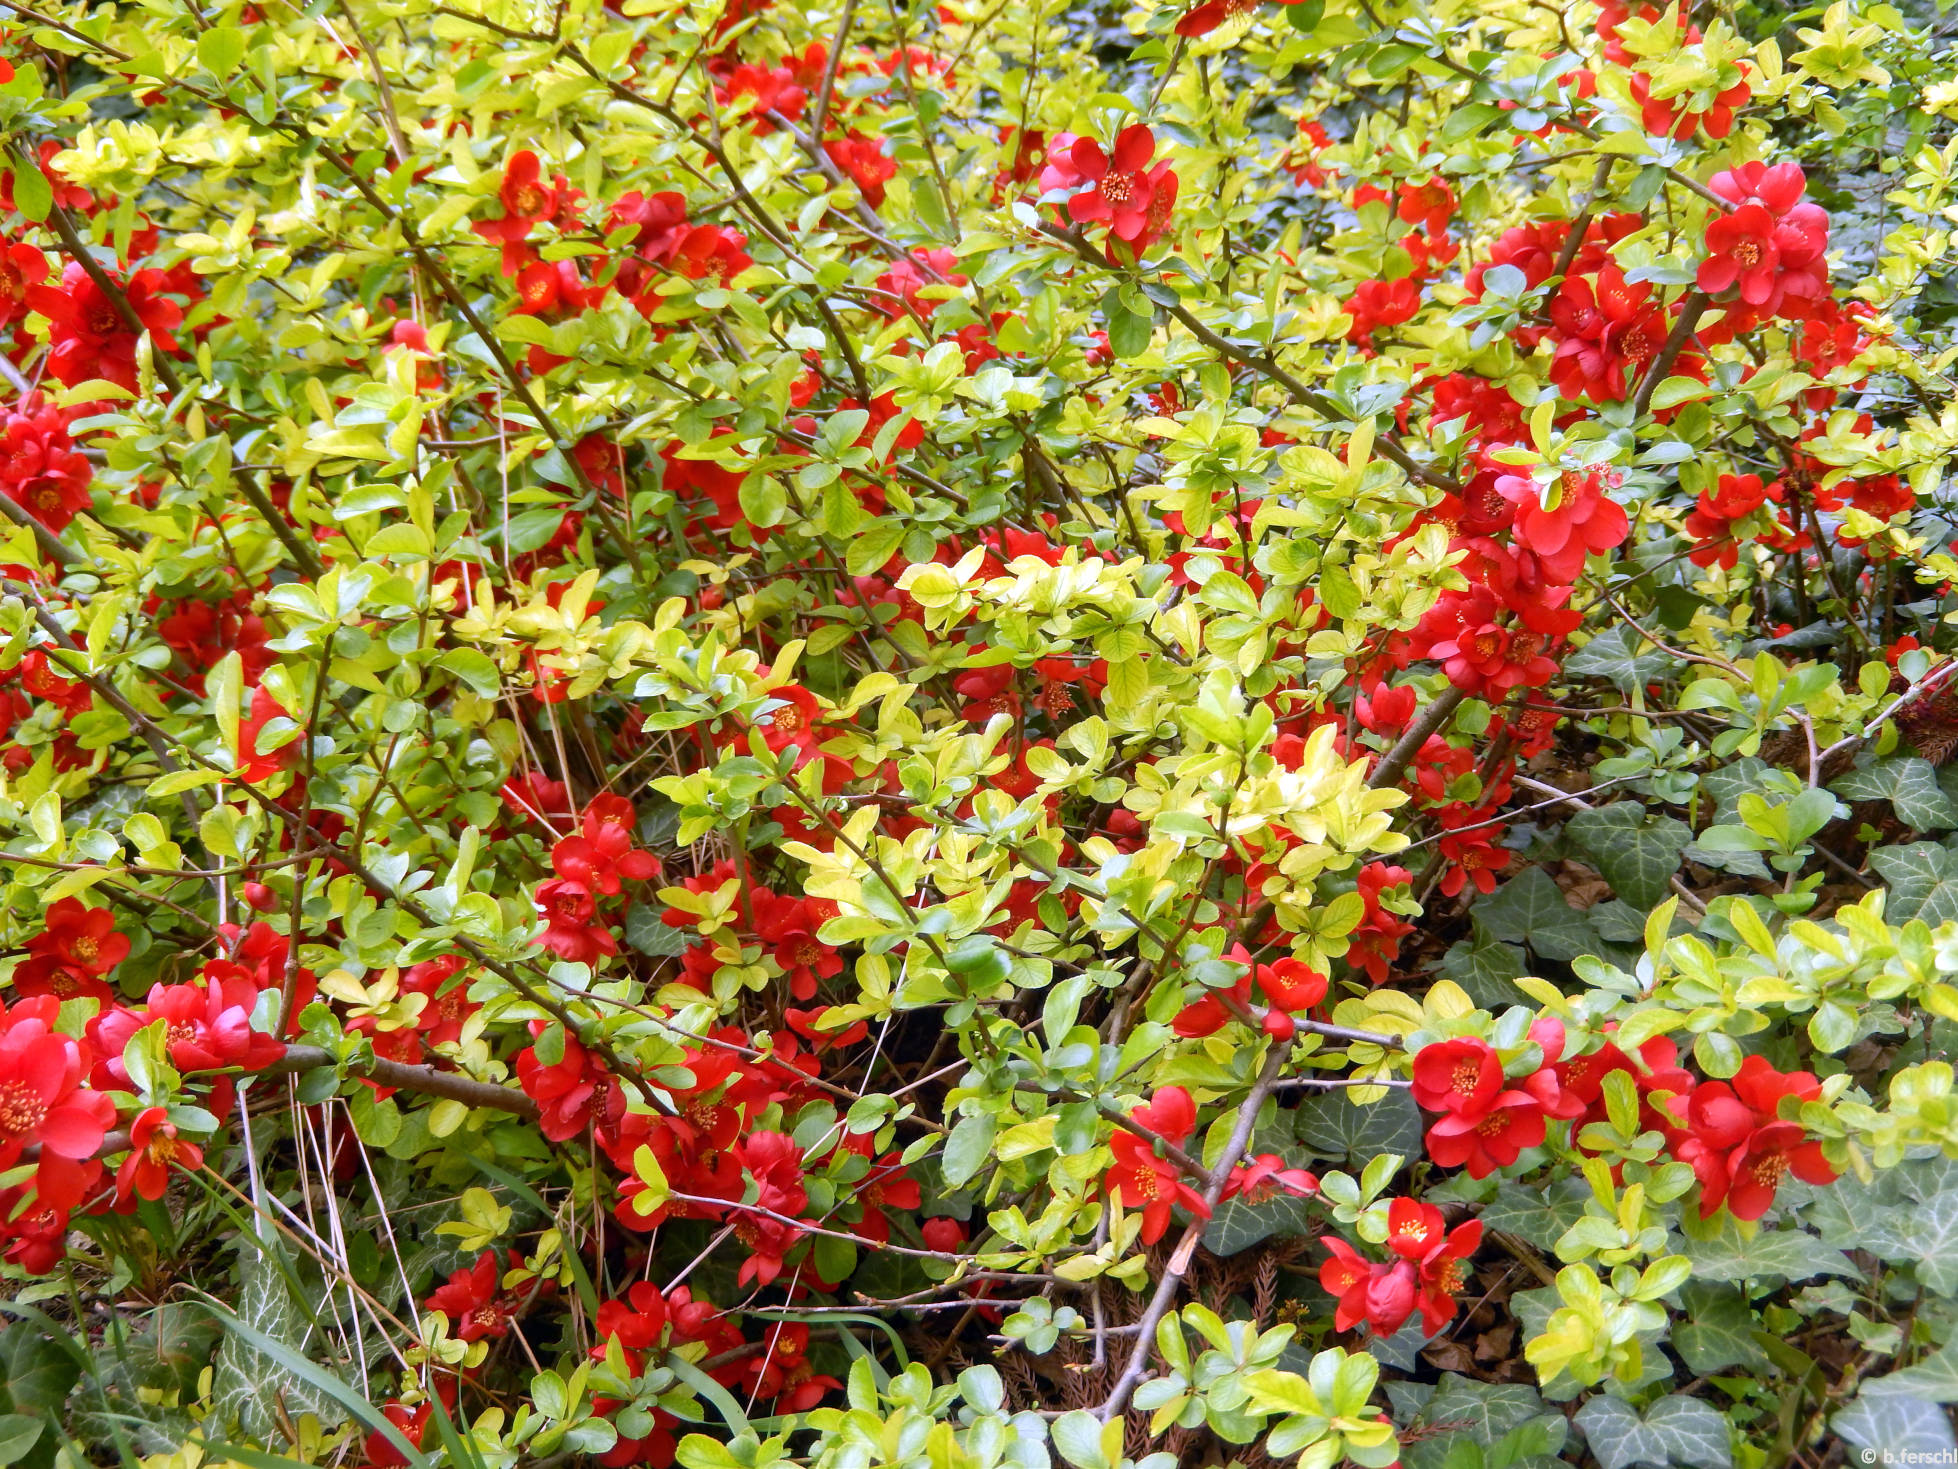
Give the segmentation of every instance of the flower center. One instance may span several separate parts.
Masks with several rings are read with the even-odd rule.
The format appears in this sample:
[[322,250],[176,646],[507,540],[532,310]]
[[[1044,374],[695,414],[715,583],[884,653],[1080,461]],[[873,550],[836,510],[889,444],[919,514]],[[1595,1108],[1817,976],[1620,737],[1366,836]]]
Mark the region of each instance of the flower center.
[[1758,264],[1762,258],[1763,251],[1759,243],[1751,239],[1740,240],[1733,248],[1732,253],[1735,260],[1745,267],[1752,267]]
[[100,947],[98,939],[92,935],[85,934],[74,939],[70,945],[71,951],[76,958],[86,961],[92,961],[97,957]]
[[532,216],[542,212],[547,202],[546,196],[541,188],[534,184],[520,186],[513,194],[513,202],[516,212],[523,216]]
[[1101,183],[1100,190],[1103,197],[1112,205],[1126,204],[1134,195],[1134,177],[1129,174],[1110,173]]
[[16,1137],[26,1136],[40,1125],[47,1113],[47,1106],[36,1090],[23,1080],[13,1079],[0,1085],[0,1134]]
[[190,1043],[196,1039],[196,1029],[192,1024],[182,1021],[169,1024],[166,1028],[166,1044]]
[[1474,1091],[1480,1079],[1480,1067],[1471,1062],[1464,1061],[1455,1068],[1452,1077],[1452,1089],[1459,1095],[1466,1096]]

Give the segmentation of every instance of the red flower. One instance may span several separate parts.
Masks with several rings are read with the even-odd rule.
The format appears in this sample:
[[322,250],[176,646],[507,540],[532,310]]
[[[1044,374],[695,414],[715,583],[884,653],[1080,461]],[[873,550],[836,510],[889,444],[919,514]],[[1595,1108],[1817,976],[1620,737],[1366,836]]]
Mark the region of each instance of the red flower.
[[48,268],[46,257],[38,247],[25,242],[0,244],[0,328],[29,314],[29,289],[39,286],[46,280]]
[[1379,327],[1397,325],[1412,319],[1420,306],[1420,284],[1411,275],[1389,283],[1377,280],[1362,281],[1346,304],[1346,310],[1353,320],[1346,339],[1356,343],[1367,341]]
[[[1210,1211],[1201,1194],[1184,1181],[1176,1165],[1156,1155],[1151,1144],[1129,1131],[1117,1129],[1110,1143],[1116,1162],[1105,1177],[1105,1189],[1125,1208],[1140,1208],[1143,1212],[1142,1242],[1150,1245],[1161,1239],[1170,1222],[1172,1207],[1179,1203],[1200,1217],[1208,1217]],[[1149,1104],[1133,1109],[1132,1119],[1180,1147],[1195,1127],[1195,1105],[1185,1089],[1173,1086],[1159,1089]]]
[[[85,457],[76,450],[67,430],[68,415],[52,406],[44,406],[39,393],[25,395],[13,410],[0,419],[0,491],[58,535],[77,514],[90,509],[92,469]],[[0,307],[4,307],[4,277],[0,277]]]
[[235,1068],[257,1072],[284,1056],[285,1046],[275,1038],[252,1029],[251,1014],[259,991],[246,979],[205,979],[201,983],[177,985],[153,984],[140,1011],[119,1006],[90,1020],[87,1037],[102,1058],[96,1068],[95,1085],[132,1089],[121,1059],[129,1037],[154,1021],[164,1021],[168,1060],[181,1073]]
[[442,1311],[449,1319],[455,1339],[467,1342],[504,1336],[511,1322],[515,1304],[513,1299],[499,1292],[500,1268],[495,1252],[484,1252],[473,1267],[454,1271],[445,1283],[430,1294],[424,1302],[426,1309]]
[[1361,869],[1357,881],[1357,889],[1366,906],[1361,921],[1349,935],[1347,962],[1367,975],[1370,982],[1376,985],[1386,982],[1392,963],[1398,956],[1401,940],[1415,930],[1413,924],[1389,911],[1383,904],[1382,893],[1412,886],[1413,874],[1406,869],[1381,863],[1371,863]]
[[[612,1084],[601,1063],[574,1038],[565,1035],[561,1059],[548,1065],[539,1059],[535,1045],[520,1052],[515,1063],[521,1089],[540,1106],[540,1129],[546,1138],[557,1143],[583,1134]],[[532,1021],[533,1036],[540,1036],[546,1027],[545,1022]]]
[[919,1229],[926,1247],[943,1253],[956,1253],[966,1241],[967,1235],[965,1227],[958,1220],[947,1217],[935,1217],[924,1220]]
[[885,200],[884,185],[896,175],[896,160],[884,153],[878,140],[854,132],[845,138],[828,140],[824,144],[824,151],[837,168],[852,180],[871,208],[881,208]]
[[1156,187],[1146,170],[1155,150],[1154,138],[1150,128],[1139,124],[1124,129],[1118,136],[1112,155],[1106,154],[1097,141],[1083,138],[1071,140],[1066,163],[1079,181],[1090,185],[1067,200],[1068,216],[1077,223],[1107,222],[1114,237],[1131,243],[1143,237],[1149,222],[1149,207]]
[[12,1169],[29,1143],[38,1143],[46,1155],[78,1162],[94,1157],[115,1120],[115,1105],[106,1095],[83,1087],[84,1054],[75,1039],[52,1029],[60,1007],[51,997],[21,1000],[5,1014],[6,1029],[0,1032],[0,1169]]
[[807,1357],[809,1325],[799,1322],[779,1322],[772,1326],[760,1352],[751,1356],[745,1364],[756,1394],[772,1399],[778,1413],[802,1413],[816,1406],[828,1393],[841,1390],[842,1383],[832,1377],[817,1374]]
[[1256,10],[1258,0],[1203,0],[1179,17],[1174,29],[1176,35],[1186,38],[1199,38]]
[[1332,1256],[1320,1268],[1320,1286],[1336,1298],[1335,1330],[1346,1331],[1364,1321],[1375,1336],[1390,1337],[1404,1324],[1415,1308],[1418,1276],[1414,1266],[1405,1261],[1386,1263],[1368,1261],[1337,1235],[1320,1238]]
[[[100,289],[80,264],[66,266],[59,287],[36,286],[29,288],[28,302],[50,322],[49,374],[68,386],[96,379],[105,379],[133,392],[137,385],[136,360],[138,333],[130,329],[114,301]],[[159,293],[166,281],[161,270],[136,271],[121,287],[122,297],[159,352],[174,353],[178,349],[170,332],[182,321],[182,309]]]
[[287,769],[301,747],[303,735],[298,738],[287,737],[273,749],[261,750],[260,738],[266,726],[275,719],[291,720],[292,716],[264,685],[260,684],[253,689],[248,711],[240,721],[237,779],[253,784],[258,784]]
[[603,923],[590,887],[585,883],[568,879],[543,881],[537,888],[534,899],[538,913],[547,920],[546,930],[532,941],[568,962],[589,963],[601,956],[618,953],[618,941]]
[[1425,1138],[1429,1158],[1443,1167],[1465,1166],[1471,1178],[1482,1179],[1497,1168],[1514,1165],[1523,1150],[1542,1145],[1546,1135],[1544,1103],[1529,1090],[1505,1090],[1498,1093],[1480,1114],[1454,1113],[1435,1122]]
[[1443,179],[1437,174],[1421,184],[1406,186],[1400,191],[1397,204],[1397,217],[1403,221],[1423,225],[1430,235],[1437,236],[1444,234],[1457,205],[1456,195]]
[[168,1122],[166,1109],[151,1106],[140,1112],[130,1125],[130,1151],[120,1166],[117,1176],[118,1198],[125,1201],[135,1198],[153,1201],[161,1199],[167,1188],[170,1170],[174,1167],[193,1169],[203,1166],[203,1155],[199,1146],[179,1139],[175,1126]]
[[1425,1110],[1444,1112],[1472,1120],[1487,1112],[1503,1088],[1503,1067],[1492,1047],[1477,1037],[1462,1037],[1426,1046],[1415,1055],[1412,1068],[1412,1097]]
[[1466,1283],[1468,1259],[1480,1245],[1482,1230],[1481,1220],[1471,1220],[1458,1226],[1432,1248],[1420,1263],[1419,1307],[1426,1333],[1432,1336],[1454,1317],[1458,1309],[1455,1293]]
[[1567,279],[1550,303],[1549,318],[1558,341],[1550,368],[1552,381],[1568,398],[1588,397],[1597,403],[1626,399],[1637,376],[1662,346],[1668,331],[1648,285],[1629,286],[1616,265],[1601,266],[1595,281],[1577,275]]
[[1820,1143],[1808,1140],[1800,1124],[1779,1119],[1780,1103],[1785,1097],[1805,1101],[1819,1096],[1820,1085],[1810,1072],[1779,1073],[1761,1056],[1749,1056],[1730,1083],[1718,1081],[1700,1082],[1685,1099],[1686,1135],[1675,1142],[1674,1156],[1692,1165],[1702,1187],[1701,1218],[1710,1217],[1725,1202],[1738,1219],[1758,1220],[1771,1204],[1782,1177],[1791,1170],[1803,1181],[1823,1186],[1838,1176],[1823,1155]]
[[553,869],[563,878],[610,897],[620,894],[622,881],[643,881],[659,875],[660,861],[651,853],[632,846],[636,814],[627,798],[606,793],[595,798],[582,816],[582,834],[557,841],[552,850]]
[[107,975],[129,955],[131,944],[127,936],[116,932],[114,914],[107,908],[88,909],[75,897],[66,897],[53,904],[44,914],[44,931],[27,942],[28,953],[48,958],[82,975]]
[[[411,1410],[397,1400],[391,1400],[380,1407],[382,1415],[410,1445],[419,1450],[431,1426],[432,1402],[425,1401]],[[363,1451],[368,1465],[375,1469],[394,1469],[407,1465],[409,1461],[388,1435],[377,1429],[368,1434],[363,1441]]]
[[1605,491],[1606,474],[1596,471],[1581,475],[1567,470],[1561,477],[1556,507],[1546,509],[1535,481],[1524,475],[1503,476],[1497,483],[1498,490],[1516,509],[1513,538],[1539,558],[1547,574],[1561,584],[1575,582],[1589,553],[1610,551],[1623,543],[1630,531],[1627,513]]
[[1221,1197],[1225,1199],[1240,1198],[1251,1204],[1263,1203],[1282,1191],[1300,1197],[1311,1197],[1320,1190],[1317,1176],[1305,1169],[1288,1167],[1282,1157],[1269,1153],[1256,1155],[1237,1166],[1227,1181]]

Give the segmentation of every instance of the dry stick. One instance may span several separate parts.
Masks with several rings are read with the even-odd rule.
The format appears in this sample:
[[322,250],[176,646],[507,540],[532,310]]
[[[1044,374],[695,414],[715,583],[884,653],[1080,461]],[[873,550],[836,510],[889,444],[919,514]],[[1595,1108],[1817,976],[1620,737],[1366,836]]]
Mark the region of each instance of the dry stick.
[[1259,1110],[1275,1085],[1291,1047],[1277,1043],[1239,1111],[1236,1122],[1204,1196],[1205,1210],[1188,1225],[1174,1250],[1155,1293],[1135,1328],[1137,1343],[1112,1392],[1097,1413],[1104,1424],[1121,1414],[1144,1374],[1154,1343],[1156,1328],[1174,1302],[1213,1212],[1235,1167],[1250,1143]]
[[1633,403],[1634,418],[1642,417],[1646,413],[1654,391],[1692,336],[1701,316],[1712,302],[1704,292],[1694,289],[1683,299],[1678,317],[1670,333],[1638,386]]
[[827,57],[824,72],[811,117],[811,133],[820,141],[823,135],[828,111],[841,59],[852,25],[856,0],[845,0],[840,23]]
[[[518,1089],[438,1069],[433,1066],[403,1063],[374,1055],[373,1059],[349,1063],[349,1072],[387,1087],[460,1101],[468,1105],[486,1107],[535,1119],[539,1111],[537,1103]],[[336,1064],[335,1056],[324,1048],[289,1044],[284,1057],[256,1075],[275,1076],[303,1072]]]
[[1432,735],[1442,727],[1464,699],[1465,691],[1452,684],[1446,690],[1430,702],[1419,718],[1388,751],[1367,781],[1368,789],[1380,790],[1396,785],[1407,767]]

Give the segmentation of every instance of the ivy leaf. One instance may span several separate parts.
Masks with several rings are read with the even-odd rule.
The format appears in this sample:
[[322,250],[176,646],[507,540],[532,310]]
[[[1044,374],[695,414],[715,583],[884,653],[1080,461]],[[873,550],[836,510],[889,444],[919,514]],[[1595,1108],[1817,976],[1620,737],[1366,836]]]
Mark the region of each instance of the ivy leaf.
[[1204,1248],[1220,1256],[1233,1255],[1274,1236],[1302,1237],[1314,1232],[1306,1199],[1282,1191],[1269,1199],[1253,1203],[1240,1198],[1221,1203],[1216,1209],[1204,1239]]
[[1702,788],[1715,799],[1715,808],[1711,818],[1713,824],[1726,824],[1738,821],[1738,803],[1740,795],[1762,790],[1762,779],[1769,768],[1765,761],[1750,755],[1707,774],[1700,781]]
[[1767,1370],[1770,1362],[1753,1337],[1759,1323],[1745,1297],[1735,1287],[1695,1280],[1682,1287],[1681,1304],[1684,1320],[1673,1330],[1672,1343],[1689,1370],[1700,1377],[1735,1366],[1756,1372]]
[[1455,1444],[1464,1438],[1489,1448],[1515,1429],[1544,1413],[1547,1408],[1537,1390],[1528,1384],[1500,1384],[1483,1382],[1454,1373],[1444,1373],[1440,1385],[1423,1407],[1413,1426],[1426,1431],[1403,1439],[1403,1463],[1410,1469],[1441,1469]]
[[1419,1153],[1423,1128],[1419,1110],[1406,1090],[1393,1089],[1382,1099],[1356,1107],[1339,1088],[1308,1099],[1297,1110],[1294,1123],[1297,1139],[1318,1156],[1363,1164],[1386,1152],[1409,1156]]
[[1604,1469],[1622,1469],[1633,1464],[1686,1466],[1690,1469],[1728,1469],[1732,1462],[1729,1431],[1724,1414],[1701,1400],[1676,1394],[1658,1400],[1643,1417],[1621,1400],[1604,1394],[1593,1398],[1580,1409],[1575,1419]]
[[1711,1282],[1734,1282],[1770,1277],[1796,1282],[1822,1275],[1857,1277],[1860,1273],[1844,1253],[1831,1247],[1815,1236],[1799,1229],[1763,1230],[1750,1240],[1742,1239],[1734,1222],[1729,1219],[1722,1234],[1714,1240],[1677,1240],[1676,1251],[1685,1255],[1692,1264],[1696,1280]]
[[1937,770],[1929,761],[1916,757],[1890,757],[1847,773],[1831,785],[1831,790],[1849,800],[1889,800],[1899,820],[1920,833],[1958,828],[1958,804],[1941,788]]
[[1918,917],[1933,927],[1958,917],[1958,853],[1932,841],[1877,849],[1869,854],[1869,864],[1890,885],[1885,907],[1885,920],[1898,926]]
[[1934,1455],[1947,1454],[1955,1447],[1952,1424],[1946,1411],[1927,1399],[1910,1394],[1873,1392],[1870,1385],[1846,1408],[1836,1414],[1829,1425],[1837,1435],[1862,1449],[1866,1455],[1889,1456],[1892,1463],[1904,1451]]
[[1958,1403],[1958,1343],[1949,1343],[1913,1365],[1862,1384],[1861,1395],[1866,1398],[1901,1394],[1940,1404]]
[[1924,1285],[1944,1296],[1958,1294],[1958,1190],[1941,1192],[1913,1204],[1875,1209],[1865,1218],[1861,1246],[1891,1262],[1911,1265]]
[[1626,693],[1658,680],[1673,666],[1673,659],[1658,650],[1634,651],[1633,632],[1620,624],[1601,633],[1566,659],[1566,670],[1569,674],[1609,680]]
[[1446,952],[1438,967],[1441,974],[1459,984],[1477,1006],[1492,1009],[1516,1002],[1519,993],[1512,982],[1524,973],[1524,954],[1520,948],[1492,937],[1477,920],[1472,938],[1456,942]]
[[1563,963],[1573,959],[1593,948],[1593,935],[1583,915],[1572,908],[1551,876],[1540,867],[1533,867],[1503,885],[1497,892],[1479,902],[1473,911],[1481,927],[1495,939],[1527,944],[1537,955]]
[[1573,1179],[1547,1190],[1504,1182],[1479,1215],[1485,1229],[1514,1235],[1541,1250],[1553,1250],[1557,1240],[1583,1215],[1588,1191],[1580,1182],[1572,1189]]
[[1692,840],[1692,830],[1684,823],[1668,817],[1648,815],[1640,803],[1622,802],[1578,812],[1565,826],[1572,841],[1593,860],[1619,897],[1635,908],[1653,908],[1664,900],[1684,849]]
[[625,940],[632,948],[643,954],[659,957],[678,957],[686,951],[691,931],[668,926],[661,919],[662,910],[642,901],[636,901],[628,908],[625,919]]

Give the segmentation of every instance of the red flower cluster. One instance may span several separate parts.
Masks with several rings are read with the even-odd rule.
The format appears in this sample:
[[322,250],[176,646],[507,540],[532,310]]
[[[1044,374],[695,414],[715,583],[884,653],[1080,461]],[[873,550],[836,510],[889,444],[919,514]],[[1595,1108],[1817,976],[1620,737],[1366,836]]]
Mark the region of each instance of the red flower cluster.
[[[1207,990],[1180,1012],[1171,1025],[1176,1034],[1190,1039],[1213,1035],[1234,1018],[1261,1029],[1276,1040],[1288,1041],[1295,1032],[1293,1014],[1308,1011],[1325,999],[1328,988],[1328,976],[1312,970],[1300,960],[1288,958],[1273,964],[1255,964],[1249,951],[1238,943],[1223,957],[1246,971],[1230,990]],[[1263,1010],[1254,1010],[1254,988],[1265,1004]]]
[[557,876],[540,884],[535,895],[536,906],[547,927],[532,941],[564,960],[588,963],[602,954],[617,954],[618,944],[599,911],[599,897],[618,897],[625,881],[642,881],[657,875],[661,867],[656,857],[633,846],[636,813],[624,797],[607,794],[595,797],[581,817],[581,834],[563,838],[552,847],[552,866]]
[[1670,1112],[1685,1125],[1668,1130],[1674,1157],[1691,1165],[1701,1186],[1700,1215],[1707,1219],[1724,1203],[1738,1220],[1757,1221],[1772,1203],[1781,1179],[1791,1171],[1804,1182],[1825,1186],[1839,1176],[1801,1124],[1782,1116],[1784,1101],[1807,1102],[1819,1097],[1820,1082],[1810,1072],[1779,1073],[1759,1055],[1746,1058],[1731,1081],[1704,1081],[1671,1102]]
[[[67,430],[72,414],[45,404],[39,393],[29,393],[0,418],[0,491],[57,535],[80,513],[91,509],[91,466],[71,440]],[[5,304],[5,277],[0,274],[0,308]]]
[[[115,284],[122,304],[104,291],[80,263],[67,265],[58,286],[34,285],[27,290],[28,303],[50,322],[48,373],[68,386],[101,378],[133,392],[137,386],[136,358],[140,334],[147,333],[159,353],[174,353],[179,350],[172,332],[183,320],[183,309],[164,292],[179,285],[159,269],[144,269]],[[135,326],[125,319],[122,306],[126,306]]]
[[[1105,1194],[1126,1209],[1141,1209],[1143,1218],[1140,1240],[1146,1245],[1160,1240],[1168,1227],[1173,1207],[1180,1205],[1202,1219],[1211,1215],[1203,1195],[1184,1180],[1181,1168],[1155,1151],[1154,1144],[1132,1131],[1118,1129],[1110,1140],[1115,1162],[1104,1178]],[[1197,1123],[1195,1105],[1187,1090],[1171,1085],[1157,1090],[1149,1103],[1137,1106],[1129,1115],[1135,1123],[1178,1147],[1189,1139]]]
[[1167,160],[1153,162],[1156,141],[1149,127],[1139,124],[1123,129],[1110,152],[1094,140],[1061,133],[1054,138],[1038,183],[1043,193],[1073,190],[1066,202],[1066,218],[1077,224],[1106,223],[1112,247],[1118,241],[1131,259],[1143,256],[1166,229],[1175,206],[1179,180]]
[[1757,161],[1715,175],[1709,186],[1737,207],[1709,223],[1704,239],[1708,255],[1698,268],[1696,283],[1701,290],[1717,297],[1731,291],[1761,318],[1784,314],[1789,297],[1805,302],[1827,295],[1828,215],[1818,206],[1804,200],[1806,178],[1800,166],[1789,162],[1769,167]]
[[1331,1256],[1320,1268],[1321,1286],[1338,1301],[1334,1327],[1343,1332],[1363,1322],[1375,1336],[1392,1337],[1419,1307],[1425,1333],[1431,1336],[1457,1314],[1455,1294],[1467,1280],[1467,1261],[1481,1243],[1482,1224],[1474,1219],[1447,1231],[1439,1208],[1402,1196],[1389,1202],[1387,1246],[1393,1258],[1386,1261],[1370,1261],[1339,1236],[1321,1237]]

